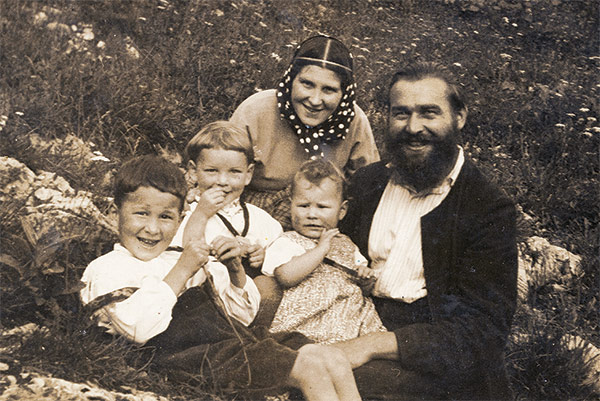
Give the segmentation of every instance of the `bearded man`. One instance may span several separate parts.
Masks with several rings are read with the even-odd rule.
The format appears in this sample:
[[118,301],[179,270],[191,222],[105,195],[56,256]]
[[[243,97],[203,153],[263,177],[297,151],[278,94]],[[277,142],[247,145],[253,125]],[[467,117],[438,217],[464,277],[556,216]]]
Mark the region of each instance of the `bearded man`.
[[372,291],[374,302],[388,332],[376,333],[338,344],[352,363],[357,384],[362,396],[368,399],[509,399],[511,395],[503,359],[503,353],[516,304],[517,253],[514,205],[505,194],[481,174],[457,143],[459,134],[467,120],[467,108],[458,87],[446,69],[434,63],[418,63],[395,74],[389,88],[386,142],[388,160],[372,164],[356,172],[349,187],[350,205],[341,229],[350,236],[368,258],[378,277]]

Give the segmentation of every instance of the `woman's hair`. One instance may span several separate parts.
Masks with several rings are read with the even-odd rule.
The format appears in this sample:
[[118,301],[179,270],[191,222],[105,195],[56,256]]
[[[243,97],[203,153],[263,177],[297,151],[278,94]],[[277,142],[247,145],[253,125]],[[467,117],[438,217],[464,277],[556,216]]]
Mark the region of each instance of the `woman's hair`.
[[192,161],[196,162],[200,154],[203,149],[219,149],[237,151],[244,154],[249,165],[254,162],[254,152],[250,134],[231,122],[227,121],[216,121],[207,125],[198,132],[189,142],[184,150],[186,161]]
[[292,81],[303,67],[309,65],[315,65],[332,71],[336,73],[340,79],[342,88],[347,86],[352,82],[353,68],[353,63],[351,54],[344,44],[337,39],[322,35],[318,35],[310,38],[301,43],[294,55],[292,62],[292,69],[290,75]]
[[177,197],[180,201],[180,211],[183,210],[184,201],[187,193],[187,185],[182,171],[174,164],[159,156],[153,155],[144,155],[135,157],[129,160],[121,166],[115,177],[114,188],[114,202],[116,206],[120,208],[128,194],[134,192],[141,187],[152,187],[162,192],[169,193]]
[[448,88],[448,100],[455,114],[466,108],[465,103],[464,96],[452,73],[445,67],[435,62],[416,62],[405,67],[394,74],[388,87],[388,92],[387,101],[389,106],[389,93],[394,85],[399,81],[406,81],[413,82],[428,78],[436,78],[440,79],[446,83]]
[[340,193],[342,201],[346,199],[346,190],[347,182],[342,172],[331,162],[322,158],[318,158],[316,159],[308,160],[301,165],[299,170],[294,177],[291,184],[291,194],[294,194],[297,184],[300,179],[304,179],[314,185],[319,186],[323,180],[329,178],[336,184],[338,193]]

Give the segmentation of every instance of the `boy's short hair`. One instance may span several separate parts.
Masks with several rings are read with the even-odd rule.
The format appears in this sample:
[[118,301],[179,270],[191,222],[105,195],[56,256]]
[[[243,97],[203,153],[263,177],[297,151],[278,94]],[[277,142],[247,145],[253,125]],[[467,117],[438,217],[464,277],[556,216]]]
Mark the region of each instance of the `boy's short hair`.
[[297,183],[297,181],[303,178],[314,185],[320,185],[323,180],[327,178],[331,179],[337,186],[338,191],[341,195],[342,201],[346,199],[346,190],[347,182],[342,172],[331,162],[322,158],[316,158],[305,162],[301,165],[297,173],[295,174],[291,184],[291,193],[293,196]]
[[187,184],[183,173],[176,165],[161,157],[156,155],[145,155],[132,158],[122,165],[115,177],[114,190],[114,203],[120,209],[128,193],[134,192],[141,187],[152,187],[162,192],[169,193],[177,197],[180,201],[180,211],[182,211],[187,192]]
[[252,142],[250,134],[231,122],[227,121],[216,121],[207,125],[203,128],[190,140],[185,149],[185,154],[186,162],[190,160],[196,162],[200,154],[203,149],[220,149],[236,151],[243,153],[246,157],[248,164],[254,163],[254,154]]

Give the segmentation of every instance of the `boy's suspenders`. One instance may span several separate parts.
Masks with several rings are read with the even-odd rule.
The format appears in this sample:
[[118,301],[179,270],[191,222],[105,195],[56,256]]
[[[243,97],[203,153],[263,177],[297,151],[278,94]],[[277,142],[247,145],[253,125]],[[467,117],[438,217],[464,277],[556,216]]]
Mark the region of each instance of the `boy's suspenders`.
[[[242,209],[243,213],[244,221],[244,227],[241,234],[232,226],[231,222],[227,220],[224,216],[217,212],[215,216],[218,216],[229,231],[236,237],[244,237],[247,235],[249,228],[249,214],[248,209],[244,201],[240,201],[240,205]],[[243,256],[242,260],[242,264],[247,275],[254,278],[260,274],[260,269],[255,269],[250,267],[248,258]]]

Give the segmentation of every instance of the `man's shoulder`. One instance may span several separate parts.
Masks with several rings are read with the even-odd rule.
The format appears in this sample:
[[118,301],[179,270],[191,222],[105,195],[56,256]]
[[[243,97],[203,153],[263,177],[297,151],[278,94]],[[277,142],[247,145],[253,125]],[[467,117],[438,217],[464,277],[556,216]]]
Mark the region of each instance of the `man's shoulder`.
[[491,208],[504,207],[514,209],[514,202],[500,186],[491,179],[478,167],[470,160],[466,159],[463,168],[455,186],[458,192],[463,192],[462,198],[467,200],[466,203],[476,210],[484,211],[486,214]]
[[377,161],[361,168],[356,171],[351,178],[351,182],[354,187],[358,186],[361,188],[379,186],[383,183],[387,183],[390,176],[390,172],[384,161]]

